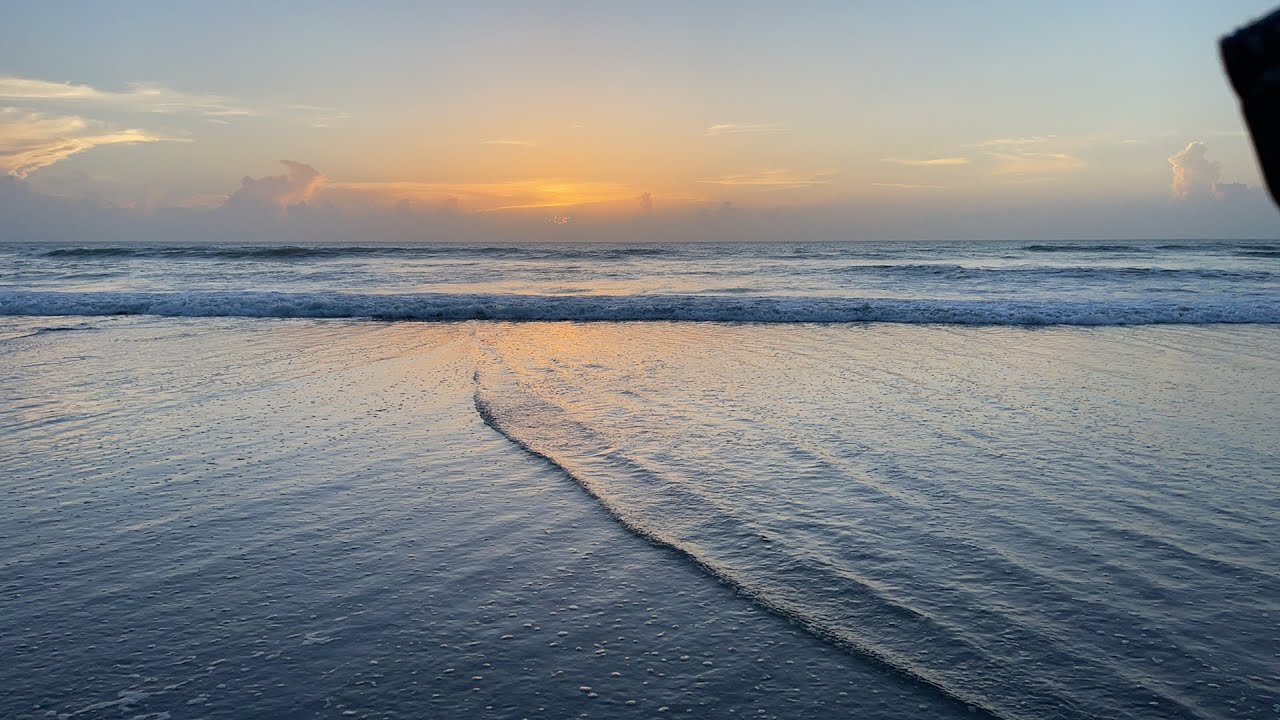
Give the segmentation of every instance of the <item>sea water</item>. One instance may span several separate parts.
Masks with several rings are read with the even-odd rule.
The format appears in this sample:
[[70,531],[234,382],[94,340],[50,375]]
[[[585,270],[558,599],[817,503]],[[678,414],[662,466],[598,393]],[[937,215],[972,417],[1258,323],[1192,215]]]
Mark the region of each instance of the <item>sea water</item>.
[[10,246],[0,249],[0,349],[3,372],[0,638],[9,661],[0,672],[0,705],[8,716],[369,716],[612,717],[672,712],[697,717],[1263,718],[1280,714],[1280,423],[1280,246],[1258,242],[976,243],[414,246]]
[[1256,242],[1034,243],[871,243],[619,245],[598,244],[499,246],[10,246],[0,248],[0,311],[7,315],[86,315],[151,314],[171,316],[328,317],[439,320],[656,320],[693,321],[1127,325],[1151,323],[1275,323],[1280,317],[1280,245]]

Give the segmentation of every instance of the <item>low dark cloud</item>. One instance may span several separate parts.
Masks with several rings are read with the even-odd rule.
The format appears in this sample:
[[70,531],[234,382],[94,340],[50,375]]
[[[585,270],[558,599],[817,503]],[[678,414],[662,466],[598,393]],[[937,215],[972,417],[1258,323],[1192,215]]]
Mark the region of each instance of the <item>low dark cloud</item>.
[[[630,191],[624,205],[541,206],[479,212],[467,201],[448,194],[371,205],[362,195],[350,203],[319,170],[305,163],[290,161],[282,174],[246,178],[224,202],[172,207],[117,206],[89,195],[60,197],[39,193],[30,183],[15,177],[0,177],[0,242],[50,241],[93,243],[283,242],[288,243],[457,241],[464,242],[553,241],[720,241],[956,239],[1027,240],[1149,238],[1264,238],[1280,236],[1280,218],[1263,193],[1241,184],[1213,182],[1210,202],[1174,202],[1162,197],[1146,201],[1037,199],[985,202],[912,193],[848,203],[770,208],[720,201],[662,202],[663,196]],[[559,224],[548,222],[552,216],[572,216],[572,222]],[[1197,179],[1199,191],[1205,191],[1205,174],[1183,176]]]
[[223,209],[230,212],[247,213],[279,213],[290,206],[308,202],[325,179],[323,174],[308,164],[287,160],[281,160],[287,171],[285,174],[255,178],[247,176],[242,179],[240,187],[228,197]]

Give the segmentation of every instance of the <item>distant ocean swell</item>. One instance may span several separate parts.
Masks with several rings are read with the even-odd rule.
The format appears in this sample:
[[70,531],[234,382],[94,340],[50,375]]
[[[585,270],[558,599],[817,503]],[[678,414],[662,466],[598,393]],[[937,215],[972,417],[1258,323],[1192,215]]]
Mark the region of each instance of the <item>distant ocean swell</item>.
[[[482,246],[437,244],[412,246],[369,245],[238,245],[78,246],[43,248],[36,254],[41,257],[65,260],[148,259],[237,260],[275,262],[330,260],[368,257],[419,258],[475,257],[534,260],[568,259],[685,258],[699,257],[705,249],[696,245],[663,245],[629,246],[588,244],[578,245],[508,245]],[[1016,247],[1017,252],[1036,254],[1096,255],[1111,256],[1149,255],[1153,252],[1184,251],[1252,258],[1280,258],[1280,246],[1274,244],[1207,241],[1162,244],[1066,243],[1032,244]],[[897,258],[904,249],[891,246],[868,247],[818,243],[801,245],[785,251],[764,247],[751,250],[763,257],[786,260],[819,258],[836,259]]]
[[0,291],[0,316],[73,316],[144,315],[191,317],[312,318],[355,318],[381,320],[448,321],[483,320],[516,321],[684,321],[798,323],[881,323],[980,325],[1064,325],[1097,326],[1169,324],[1280,324],[1280,298],[1252,299],[1243,298],[1193,299],[1185,301],[1129,300],[1078,301],[985,299],[970,300],[690,295],[631,295],[583,296],[419,293],[413,294],[278,293],[270,292],[83,292]]
[[1034,281],[1047,280],[1075,280],[1099,282],[1128,282],[1147,279],[1152,280],[1186,281],[1207,280],[1242,281],[1272,281],[1280,278],[1277,274],[1267,270],[1251,269],[1228,270],[1213,268],[1109,267],[1017,266],[1013,267],[970,267],[952,264],[934,263],[914,264],[861,264],[839,265],[821,269],[820,271],[838,275],[880,275],[888,277],[899,276],[905,278],[919,277],[946,280]]
[[456,256],[467,257],[541,259],[614,259],[637,256],[661,256],[678,252],[661,247],[604,247],[588,245],[575,248],[559,246],[493,246],[437,245],[406,247],[387,246],[207,246],[98,247],[67,247],[50,249],[41,253],[43,257],[70,260],[89,260],[115,258],[158,259],[256,260],[265,261],[301,261],[369,257],[430,258]]

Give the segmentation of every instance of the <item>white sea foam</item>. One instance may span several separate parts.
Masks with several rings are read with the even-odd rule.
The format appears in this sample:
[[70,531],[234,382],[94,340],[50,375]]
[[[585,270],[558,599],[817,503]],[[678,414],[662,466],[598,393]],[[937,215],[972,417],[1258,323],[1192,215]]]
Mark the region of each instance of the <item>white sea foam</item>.
[[1183,302],[1140,300],[1062,301],[1050,300],[968,300],[820,297],[679,295],[622,295],[562,296],[490,294],[366,294],[243,292],[161,292],[157,293],[0,291],[0,316],[71,316],[150,315],[190,317],[317,318],[365,318],[383,320],[450,321],[477,320],[528,321],[713,321],[785,323],[877,323],[985,325],[1081,325],[1085,326],[1224,323],[1280,324],[1280,298],[1195,300]]

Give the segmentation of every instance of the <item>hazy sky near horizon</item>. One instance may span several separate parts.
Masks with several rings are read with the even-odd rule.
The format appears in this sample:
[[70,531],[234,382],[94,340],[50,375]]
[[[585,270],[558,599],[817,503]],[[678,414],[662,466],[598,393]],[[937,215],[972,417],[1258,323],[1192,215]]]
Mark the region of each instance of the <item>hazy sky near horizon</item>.
[[[247,214],[278,227],[299,203],[345,217],[397,214],[397,234],[456,215],[555,238],[556,226],[592,224],[601,239],[636,217],[664,216],[671,237],[695,237],[716,217],[744,213],[772,219],[754,227],[824,237],[1167,235],[1179,233],[1275,237],[1280,220],[1260,189],[1260,175],[1215,50],[1218,37],[1271,9],[1274,0],[1216,2],[987,2],[961,3],[545,2],[5,3],[0,10],[0,172],[14,176],[3,188],[134,211],[144,220],[167,208]],[[170,216],[165,232],[182,233],[182,223]],[[29,209],[23,228],[41,225]]]

